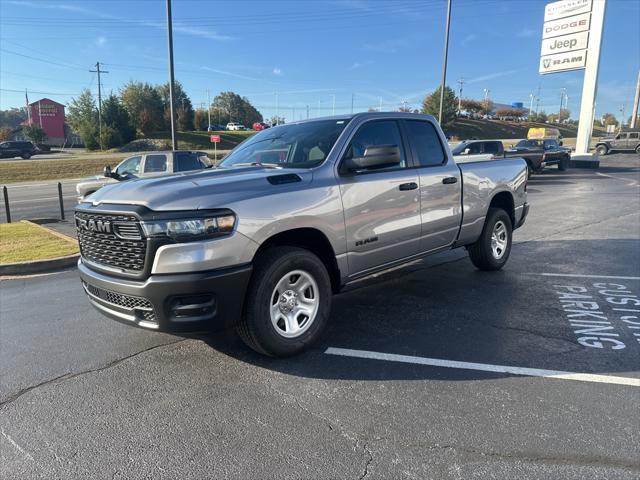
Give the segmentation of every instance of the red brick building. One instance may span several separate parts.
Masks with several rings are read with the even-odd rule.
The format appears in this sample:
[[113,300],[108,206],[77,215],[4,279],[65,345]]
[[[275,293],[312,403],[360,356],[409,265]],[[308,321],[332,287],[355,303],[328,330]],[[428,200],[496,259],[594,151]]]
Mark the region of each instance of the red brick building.
[[63,144],[65,140],[65,106],[46,97],[28,105],[30,116],[26,123],[41,127],[47,135],[47,139],[45,143],[50,144]]

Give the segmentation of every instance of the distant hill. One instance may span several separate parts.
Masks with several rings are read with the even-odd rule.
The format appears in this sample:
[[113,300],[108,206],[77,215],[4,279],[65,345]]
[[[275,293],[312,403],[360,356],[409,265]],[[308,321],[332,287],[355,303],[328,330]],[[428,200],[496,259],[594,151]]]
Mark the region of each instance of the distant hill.
[[[534,127],[546,127],[557,128],[563,137],[568,138],[572,138],[577,136],[577,126],[549,124],[534,122],[517,122],[494,120],[484,120],[458,119],[452,127],[445,129],[445,133],[451,137],[456,137],[461,140],[474,138],[483,139],[519,139],[526,138],[528,129]],[[594,135],[599,136],[606,132],[602,129],[594,129]]]

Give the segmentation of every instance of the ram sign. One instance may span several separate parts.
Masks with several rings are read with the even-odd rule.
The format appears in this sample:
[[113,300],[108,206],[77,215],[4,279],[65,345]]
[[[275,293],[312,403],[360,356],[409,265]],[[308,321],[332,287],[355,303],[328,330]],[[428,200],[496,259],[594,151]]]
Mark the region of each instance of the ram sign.
[[563,71],[579,69],[585,68],[586,63],[587,51],[585,50],[575,51],[545,56],[540,58],[539,73],[542,74],[553,73]]
[[591,21],[592,0],[564,0],[546,4],[543,29],[539,69],[539,74],[545,74],[585,68],[586,64],[587,52],[589,45],[589,32]]

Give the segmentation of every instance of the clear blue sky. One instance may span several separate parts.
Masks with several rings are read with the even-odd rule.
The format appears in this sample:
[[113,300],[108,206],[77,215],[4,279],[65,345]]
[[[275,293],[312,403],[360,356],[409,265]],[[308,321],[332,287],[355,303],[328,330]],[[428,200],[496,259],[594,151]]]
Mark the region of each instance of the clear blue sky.
[[[308,104],[311,116],[331,114],[335,94],[336,113],[349,112],[353,93],[356,111],[378,106],[381,98],[384,109],[395,109],[404,101],[416,109],[424,96],[440,83],[446,0],[320,0],[198,1],[173,0],[176,79],[182,82],[195,107],[206,101],[206,89],[213,95],[229,89],[249,98],[267,118],[275,113],[277,91],[279,112],[288,119],[305,117]],[[46,96],[64,104],[85,87],[97,93],[96,75],[87,71],[99,60],[109,72],[103,78],[104,92],[116,91],[129,79],[161,84],[166,78],[165,0],[1,0],[0,5],[0,103],[2,109],[24,105],[24,88],[30,89],[30,101]],[[537,72],[545,0],[453,0],[448,77],[448,84],[457,90],[457,79],[465,78],[463,97],[481,99],[487,87],[493,100],[501,103],[524,102],[528,107],[530,95],[540,89],[540,109],[550,112],[558,110],[561,89],[566,87],[572,116],[577,116],[582,85],[583,71],[541,76]],[[640,65],[640,0],[608,0],[597,103],[597,116],[609,111],[619,116],[621,106],[625,103],[625,119],[630,115],[636,79]]]

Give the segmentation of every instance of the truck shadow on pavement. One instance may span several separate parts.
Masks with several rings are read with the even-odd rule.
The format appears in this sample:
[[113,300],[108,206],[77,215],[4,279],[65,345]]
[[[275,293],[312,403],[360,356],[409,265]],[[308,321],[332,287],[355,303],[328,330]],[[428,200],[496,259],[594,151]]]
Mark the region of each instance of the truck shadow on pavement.
[[[376,360],[325,355],[326,348],[334,347],[467,362],[589,373],[627,372],[633,375],[640,371],[640,344],[631,323],[622,321],[623,312],[617,312],[601,291],[610,290],[620,298],[640,298],[640,281],[540,276],[530,272],[541,272],[544,265],[556,272],[593,272],[597,265],[608,265],[606,273],[631,277],[640,247],[639,240],[578,240],[514,244],[510,264],[501,272],[482,272],[475,270],[467,258],[458,253],[443,257],[441,265],[430,266],[428,260],[385,275],[334,297],[330,323],[320,342],[303,354],[285,359],[269,359],[247,349],[231,331],[202,338],[211,347],[239,360],[286,374],[312,378],[374,380],[419,379],[466,380],[494,378],[506,375],[469,370],[438,368]],[[590,327],[584,322],[580,328],[568,315],[584,320],[595,319],[593,315],[565,311],[581,309],[568,302],[577,291],[582,301],[595,303],[606,327],[604,338],[612,338],[620,342],[602,341],[603,348],[582,345],[578,342],[597,344],[597,333],[576,332]],[[611,251],[619,252],[618,264],[611,262]],[[565,265],[570,255],[579,255],[580,259]]]

